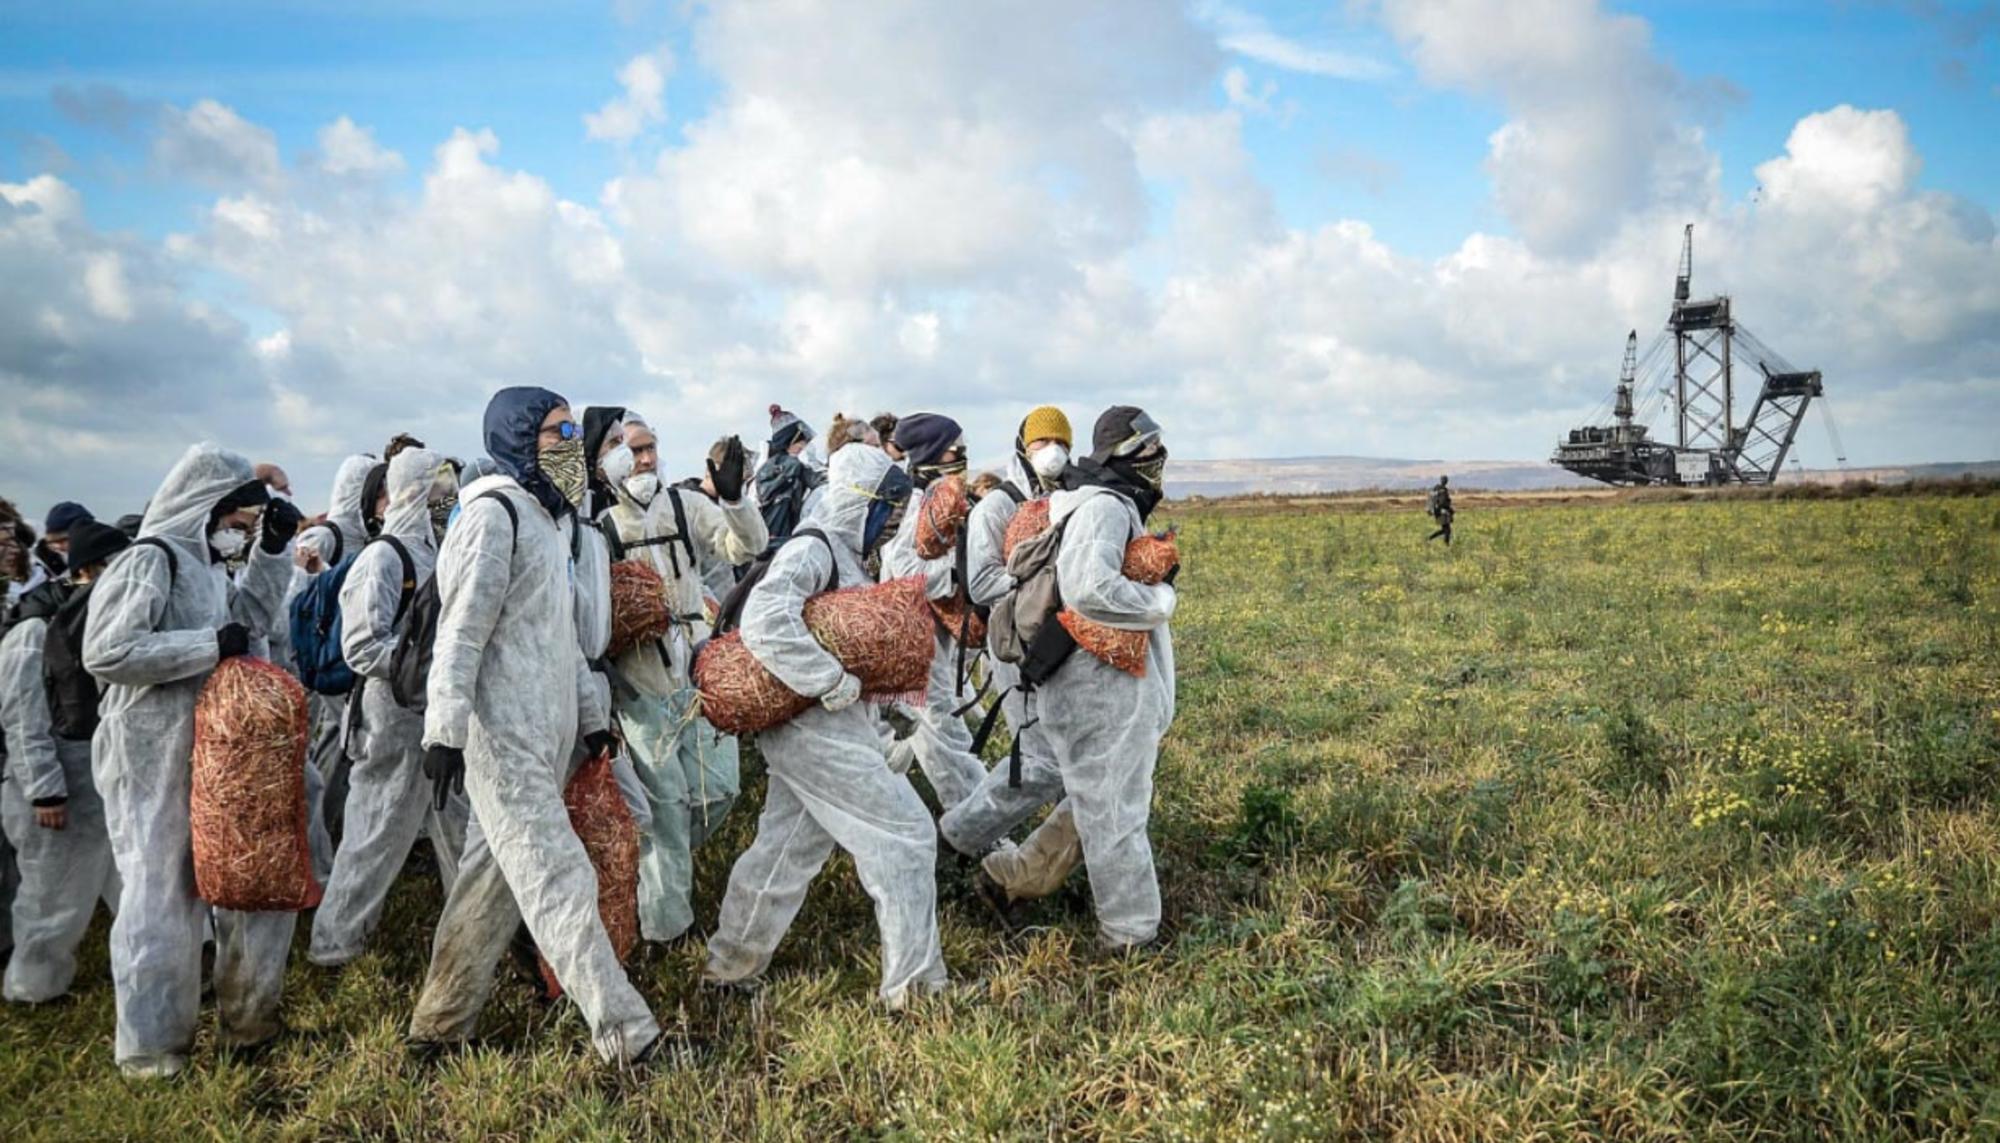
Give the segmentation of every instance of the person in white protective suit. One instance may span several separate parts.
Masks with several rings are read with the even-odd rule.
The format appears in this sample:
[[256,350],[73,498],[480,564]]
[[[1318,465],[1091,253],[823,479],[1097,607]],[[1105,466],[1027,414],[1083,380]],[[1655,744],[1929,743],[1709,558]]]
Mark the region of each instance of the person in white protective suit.
[[875,731],[875,714],[860,699],[862,683],[811,635],[803,620],[804,603],[836,581],[845,586],[865,582],[864,561],[908,491],[908,480],[881,449],[850,444],[832,456],[825,497],[804,526],[822,531],[828,541],[799,533],[781,547],[743,605],[741,633],[745,647],[787,687],[820,701],[794,719],[758,734],[770,781],[755,839],[734,865],[709,948],[704,980],[711,985],[745,987],[759,980],[800,907],[809,885],[837,846],[851,854],[861,884],[872,899],[882,942],[880,998],[893,1009],[947,985],[935,912],[936,832],[928,811],[908,781],[886,768]]
[[662,486],[657,473],[657,438],[642,421],[627,418],[624,443],[607,452],[600,470],[616,499],[605,519],[616,558],[643,561],[661,576],[673,625],[665,636],[627,649],[615,662],[620,676],[631,692],[615,696],[614,708],[628,749],[651,806],[651,831],[640,865],[639,916],[642,938],[662,942],[678,939],[692,926],[692,850],[713,834],[731,808],[739,792],[738,743],[719,733],[703,718],[690,674],[694,648],[709,636],[702,567],[748,563],[768,547],[768,530],[755,502],[742,494],[748,461],[740,441],[732,439],[718,461],[708,462],[710,484],[717,490],[717,503],[696,492]]
[[[982,858],[978,889],[1004,916],[1014,903],[1047,895],[1057,889],[1083,859],[1070,805],[1064,800],[1061,771],[1036,709],[1023,690],[1019,666],[989,656],[985,664],[1016,743],[1009,758],[993,765],[973,793],[940,818],[940,833],[959,853]],[[1069,465],[1072,431],[1066,415],[1056,406],[1041,406],[1029,412],[1016,436],[1004,483],[977,502],[968,522],[968,569],[972,602],[988,608],[1015,587],[1003,551],[1004,536],[1023,502],[1042,499],[1059,486]],[[1051,801],[1059,804],[1046,823],[1031,835],[1031,845],[1017,846],[1004,838],[1014,828]],[[1018,778],[1011,754],[1019,757]]]
[[[286,597],[286,607],[274,652],[289,666],[289,611],[291,602],[313,577],[360,552],[370,536],[365,524],[363,498],[372,471],[382,463],[372,455],[358,454],[345,458],[336,471],[325,520],[301,530],[294,547],[294,569]],[[348,749],[347,703],[343,697],[308,691],[312,730],[307,777],[310,841],[316,875],[323,883],[330,877],[334,862],[335,838],[342,826],[347,789]]]
[[462,488],[459,515],[446,534],[436,569],[440,611],[427,688],[424,770],[438,792],[460,787],[469,796],[475,822],[435,934],[429,970],[411,1022],[410,1038],[419,1049],[462,1043],[470,1038],[492,986],[496,967],[522,921],[588,1024],[594,1048],[609,1062],[637,1062],[653,1049],[661,1028],[621,967],[598,913],[595,873],[571,825],[561,796],[579,729],[595,752],[612,748],[607,715],[579,646],[569,563],[589,476],[580,433],[563,398],[545,389],[518,386],[497,392],[485,412],[484,443],[503,473]]
[[[0,789],[0,821],[17,851],[20,883],[11,908],[16,944],[5,970],[4,997],[12,1003],[45,1003],[67,994],[76,974],[76,953],[100,899],[115,913],[119,888],[101,801],[92,778],[90,737],[66,737],[52,719],[43,653],[50,625],[60,614],[53,597],[36,595],[25,598],[15,627],[0,644],[0,719],[10,751],[7,777]],[[129,541],[116,528],[88,520],[75,524],[70,534],[68,585],[62,603],[69,603]],[[59,611],[68,620],[73,609]]]
[[[1120,952],[1152,944],[1159,932],[1161,904],[1148,831],[1154,772],[1160,741],[1175,716],[1175,664],[1169,624],[1177,601],[1171,573],[1166,583],[1150,585],[1127,579],[1122,572],[1125,553],[1162,497],[1166,452],[1157,423],[1139,408],[1117,405],[1100,416],[1093,430],[1093,453],[1063,474],[1063,489],[1051,495],[1051,525],[1064,529],[1056,562],[1061,601],[1080,615],[1115,628],[1151,632],[1145,677],[1135,677],[1075,648],[1036,691],[1040,723],[1058,763],[1093,894],[1102,946]],[[1064,827],[1054,815],[1037,830]],[[1031,835],[1024,850],[1043,844]]]
[[[987,770],[971,750],[973,737],[959,712],[973,697],[974,692],[961,673],[961,666],[969,666],[974,648],[960,649],[958,633],[933,620],[934,653],[925,701],[910,708],[915,732],[892,748],[890,765],[897,773],[907,772],[912,756],[928,779],[944,810],[949,810],[976,790]],[[938,414],[920,413],[901,418],[895,430],[896,443],[904,451],[915,490],[901,526],[884,547],[881,562],[881,580],[923,576],[929,599],[948,600],[959,590],[956,552],[927,560],[916,553],[915,537],[926,499],[940,480],[966,472],[964,436],[957,422]]]
[[[343,656],[362,689],[358,726],[350,735],[359,749],[350,769],[343,839],[313,923],[309,960],[322,966],[339,967],[359,956],[381,915],[389,891],[428,815],[433,819],[433,838],[448,837],[451,827],[439,822],[422,769],[423,716],[396,703],[389,681],[391,662],[418,590],[433,574],[446,519],[457,501],[457,475],[442,455],[423,449],[407,449],[391,461],[387,478],[389,504],[380,536],[357,551],[340,593]],[[449,893],[456,854],[445,856],[446,844],[439,842],[440,870]]]
[[[271,500],[246,459],[208,443],[190,447],[152,498],[135,545],[112,562],[93,588],[83,647],[83,666],[106,688],[92,745],[93,773],[102,799],[122,892],[111,934],[111,967],[116,993],[115,1059],[127,1075],[156,1078],[183,1071],[194,1039],[201,995],[201,945],[210,910],[195,894],[189,806],[195,701],[211,670],[228,657],[268,650],[290,573],[289,545],[301,518],[287,500]],[[246,913],[212,910],[217,946],[214,983],[224,1046],[252,1047],[282,1032],[278,1002],[296,913]],[[249,551],[243,572],[232,584],[225,562]]]

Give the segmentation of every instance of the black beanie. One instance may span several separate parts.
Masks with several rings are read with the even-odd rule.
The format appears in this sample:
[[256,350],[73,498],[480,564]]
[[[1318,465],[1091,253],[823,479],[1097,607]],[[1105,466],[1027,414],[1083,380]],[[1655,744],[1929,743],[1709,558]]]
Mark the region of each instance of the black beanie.
[[72,525],[69,532],[70,544],[68,562],[71,569],[81,569],[104,563],[126,548],[131,542],[121,529],[92,520],[83,520]]

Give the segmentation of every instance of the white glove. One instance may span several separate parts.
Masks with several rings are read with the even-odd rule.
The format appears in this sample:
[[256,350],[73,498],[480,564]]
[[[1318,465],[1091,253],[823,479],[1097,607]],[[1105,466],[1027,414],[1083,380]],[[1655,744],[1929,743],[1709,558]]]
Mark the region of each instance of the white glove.
[[862,681],[852,673],[844,673],[841,680],[835,687],[820,698],[821,705],[829,712],[838,712],[854,704],[862,695]]

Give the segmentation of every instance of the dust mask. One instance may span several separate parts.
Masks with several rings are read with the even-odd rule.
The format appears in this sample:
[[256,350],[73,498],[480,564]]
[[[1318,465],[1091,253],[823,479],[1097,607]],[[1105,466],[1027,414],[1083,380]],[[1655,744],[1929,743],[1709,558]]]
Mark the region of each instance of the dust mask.
[[660,482],[657,474],[649,472],[632,475],[624,479],[622,486],[624,490],[634,501],[643,506],[649,504],[659,490]]
[[1031,466],[1036,474],[1045,480],[1052,480],[1059,476],[1067,466],[1070,460],[1068,449],[1060,444],[1049,444],[1031,454],[1030,460]]
[[232,561],[242,555],[249,543],[248,533],[241,529],[232,527],[219,529],[210,533],[209,544],[216,554],[224,561]]

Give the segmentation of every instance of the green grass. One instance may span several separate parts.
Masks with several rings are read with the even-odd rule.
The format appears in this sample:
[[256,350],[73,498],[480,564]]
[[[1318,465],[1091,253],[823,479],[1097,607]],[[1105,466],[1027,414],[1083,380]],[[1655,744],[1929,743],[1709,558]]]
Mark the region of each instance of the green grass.
[[[1530,506],[1461,513],[1456,549],[1424,545],[1420,515],[1268,507],[1184,510],[1179,718],[1160,765],[1154,827],[1172,942],[1162,954],[1130,962],[1098,960],[1082,878],[1039,910],[1040,932],[1009,942],[989,927],[956,868],[943,874],[941,919],[950,967],[982,987],[906,1018],[874,1008],[875,940],[870,910],[844,858],[819,880],[758,1002],[721,1002],[697,992],[698,943],[648,956],[634,974],[661,1014],[705,1043],[698,1066],[631,1079],[596,1066],[574,1011],[540,1006],[506,975],[477,1051],[431,1070],[406,1059],[400,1042],[438,903],[435,882],[414,868],[399,887],[377,951],[336,977],[295,958],[287,999],[294,1035],[260,1061],[218,1059],[206,1028],[191,1076],[167,1086],[127,1086],[110,1063],[111,999],[99,926],[73,1006],[0,1014],[0,1137],[389,1135],[427,1138],[844,1137],[1977,1138],[2000,1134],[2000,828],[1993,811],[2000,751],[2000,499],[1978,497]],[[699,884],[705,920],[751,827],[762,781],[751,781],[746,810],[705,854]]]

